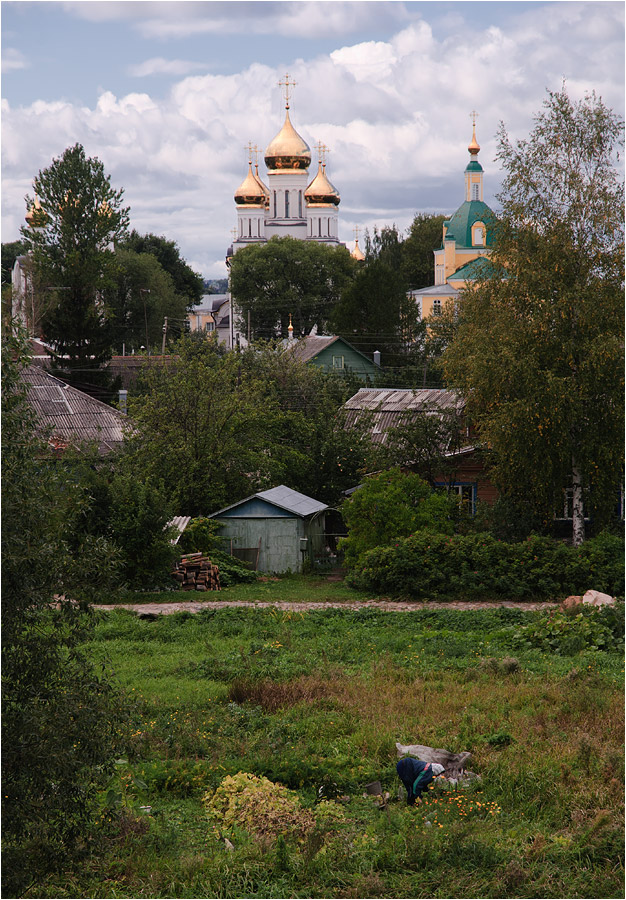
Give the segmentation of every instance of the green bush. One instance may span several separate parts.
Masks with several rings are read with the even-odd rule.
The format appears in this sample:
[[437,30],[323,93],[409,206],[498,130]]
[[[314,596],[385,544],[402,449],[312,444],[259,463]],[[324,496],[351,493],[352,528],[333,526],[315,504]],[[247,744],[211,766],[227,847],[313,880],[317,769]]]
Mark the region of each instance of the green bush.
[[387,593],[408,595],[415,598],[450,597],[477,598],[497,595],[523,600],[556,598],[583,593],[589,588],[599,586],[614,596],[623,595],[624,541],[609,535],[600,536],[577,549],[551,539],[534,535],[521,543],[511,544],[497,540],[489,533],[450,536],[426,531],[420,531],[387,547],[379,547],[364,554],[348,576],[348,581],[353,587]]
[[624,604],[619,604],[614,607],[602,608],[587,606],[580,607],[575,614],[554,610],[529,624],[518,628],[513,635],[513,644],[523,648],[535,648],[565,656],[570,656],[585,651],[624,651]]
[[406,474],[396,468],[367,479],[351,497],[342,504],[341,512],[348,530],[348,537],[342,541],[347,566],[358,565],[364,553],[378,547],[395,543],[396,539],[406,537],[421,529],[428,528],[441,533],[453,534],[456,502],[443,493],[434,491],[416,474]]

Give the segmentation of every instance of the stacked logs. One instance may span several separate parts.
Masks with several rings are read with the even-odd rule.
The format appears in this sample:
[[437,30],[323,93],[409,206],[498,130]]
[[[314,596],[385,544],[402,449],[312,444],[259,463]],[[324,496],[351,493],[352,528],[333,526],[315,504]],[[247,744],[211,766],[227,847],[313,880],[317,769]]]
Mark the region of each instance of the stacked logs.
[[220,582],[218,565],[213,565],[208,557],[203,556],[201,552],[185,554],[176,565],[172,575],[183,591],[197,591],[220,590]]

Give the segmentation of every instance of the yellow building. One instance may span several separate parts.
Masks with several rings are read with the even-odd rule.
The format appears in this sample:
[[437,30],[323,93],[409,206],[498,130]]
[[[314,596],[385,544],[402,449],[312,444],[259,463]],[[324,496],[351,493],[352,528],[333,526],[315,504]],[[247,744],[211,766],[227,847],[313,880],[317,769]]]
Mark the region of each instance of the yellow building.
[[476,138],[475,122],[469,148],[470,160],[465,170],[465,200],[449,220],[444,221],[441,248],[434,251],[435,271],[435,282],[433,286],[409,292],[419,306],[423,318],[440,314],[448,303],[455,301],[466,282],[474,277],[484,258],[490,256],[492,240],[493,213],[483,199],[483,169],[477,158],[480,148]]

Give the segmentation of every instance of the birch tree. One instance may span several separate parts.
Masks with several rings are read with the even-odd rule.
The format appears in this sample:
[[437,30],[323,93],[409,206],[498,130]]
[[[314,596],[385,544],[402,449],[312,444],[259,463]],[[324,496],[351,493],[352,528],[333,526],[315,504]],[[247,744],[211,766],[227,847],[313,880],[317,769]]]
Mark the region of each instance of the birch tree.
[[566,517],[572,517],[572,541],[577,546],[585,539],[585,515],[593,515],[596,524],[607,522],[617,505],[623,459],[623,330],[624,197],[618,150],[623,143],[623,122],[593,93],[574,101],[564,88],[549,94],[527,140],[511,141],[504,125],[500,126],[497,157],[504,167],[500,213],[490,271],[462,295],[458,334],[444,356],[448,381],[466,396],[469,411],[493,455],[493,477],[503,494],[532,503],[546,525],[569,504]]

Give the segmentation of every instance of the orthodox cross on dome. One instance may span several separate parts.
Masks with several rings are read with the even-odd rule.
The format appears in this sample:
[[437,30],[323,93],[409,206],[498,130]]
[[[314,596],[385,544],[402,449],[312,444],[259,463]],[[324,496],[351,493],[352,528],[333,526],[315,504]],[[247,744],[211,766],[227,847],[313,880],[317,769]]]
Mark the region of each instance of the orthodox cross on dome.
[[290,87],[295,87],[297,83],[289,80],[289,73],[286,73],[285,77],[285,81],[279,81],[278,85],[285,88],[285,108],[289,110],[289,99],[290,95],[289,91]]
[[470,118],[472,118],[473,125],[475,128],[476,123],[476,119],[480,116],[479,115],[474,109],[470,114]]
[[257,152],[257,146],[250,141],[244,146],[244,150],[246,150],[248,154],[248,159],[250,166],[252,163],[252,155]]
[[314,149],[318,152],[319,161],[324,167],[326,164],[326,154],[330,152],[328,147],[319,140]]
[[357,224],[354,229],[355,241],[358,242],[359,236],[359,227]]

